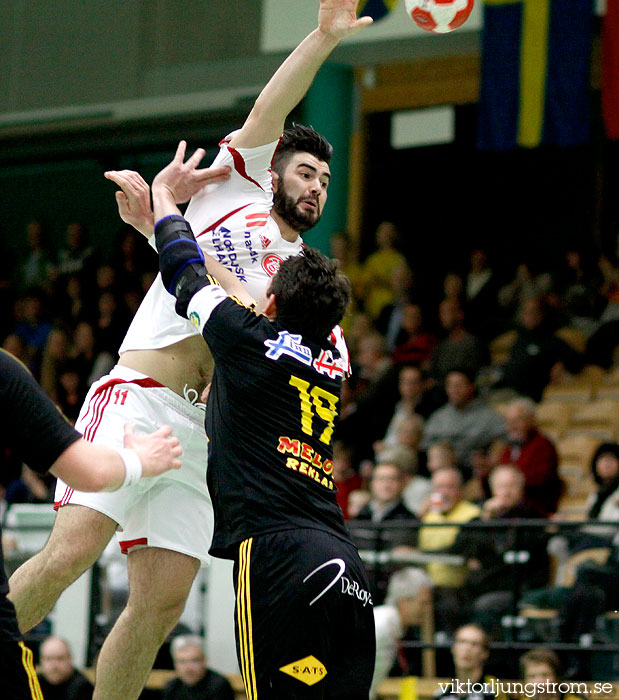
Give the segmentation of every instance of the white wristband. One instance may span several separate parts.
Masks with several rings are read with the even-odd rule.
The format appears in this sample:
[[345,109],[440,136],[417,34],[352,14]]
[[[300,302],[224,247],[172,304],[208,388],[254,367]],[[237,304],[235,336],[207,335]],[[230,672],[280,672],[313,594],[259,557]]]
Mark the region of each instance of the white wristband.
[[122,448],[117,451],[124,463],[125,469],[125,475],[124,480],[119,488],[123,488],[138,482],[142,475],[142,466],[138,454],[132,449],[126,448]]

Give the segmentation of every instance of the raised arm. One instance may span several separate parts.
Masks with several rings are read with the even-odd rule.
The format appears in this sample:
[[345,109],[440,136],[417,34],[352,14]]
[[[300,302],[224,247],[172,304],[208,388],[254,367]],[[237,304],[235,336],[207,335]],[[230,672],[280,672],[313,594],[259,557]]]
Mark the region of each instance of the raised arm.
[[[117,204],[120,217],[124,222],[130,225],[147,238],[151,237],[154,232],[154,222],[149,185],[138,172],[130,170],[108,171],[103,174],[121,188],[115,194]],[[230,176],[230,167],[220,167],[202,168],[196,178],[201,188],[209,184],[213,184],[227,180]]]
[[230,145],[236,148],[250,148],[277,141],[281,135],[287,117],[305,95],[320,67],[343,38],[353,34],[372,23],[372,19],[368,17],[357,18],[357,9],[359,0],[321,0],[318,16],[318,27],[304,39],[282,64],[262,91],[241,130],[233,136]]
[[[203,187],[204,170],[197,168],[205,153],[203,149],[199,149],[184,163],[186,142],[181,141],[172,162],[155,177],[152,188],[154,218],[157,223],[167,217],[181,217],[177,204],[188,200]],[[207,284],[206,273],[214,277],[228,295],[237,297],[245,304],[252,304],[254,300],[234,274],[212,258],[201,251],[187,223],[187,233],[182,246],[193,246],[191,269],[195,274],[192,284],[196,287],[194,292]],[[164,283],[169,292],[179,296],[170,286],[173,282],[174,288],[179,283],[173,278]],[[159,253],[163,252],[158,238],[157,243]],[[177,311],[183,315],[183,311],[177,303]]]

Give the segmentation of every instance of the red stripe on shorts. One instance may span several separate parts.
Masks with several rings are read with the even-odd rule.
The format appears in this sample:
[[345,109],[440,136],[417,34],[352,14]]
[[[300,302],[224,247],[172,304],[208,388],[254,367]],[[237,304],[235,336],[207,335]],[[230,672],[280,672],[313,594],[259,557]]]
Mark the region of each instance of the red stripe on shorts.
[[141,545],[148,545],[148,537],[142,537],[133,540],[119,541],[120,548],[122,554],[127,554],[129,550],[133,547]]

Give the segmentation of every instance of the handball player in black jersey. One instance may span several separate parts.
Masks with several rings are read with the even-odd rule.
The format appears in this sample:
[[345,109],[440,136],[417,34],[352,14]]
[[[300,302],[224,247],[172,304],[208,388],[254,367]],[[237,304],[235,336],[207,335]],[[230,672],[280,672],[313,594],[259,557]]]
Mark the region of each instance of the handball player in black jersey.
[[198,326],[216,361],[206,412],[206,431],[210,441],[207,480],[215,511],[215,529],[211,554],[233,560],[236,597],[235,625],[238,657],[248,700],[319,698],[338,700],[367,700],[375,660],[375,638],[371,596],[364,567],[345,527],[333,480],[332,435],[339,408],[342,371],[336,362],[338,350],[327,340],[332,328],[341,320],[350,298],[350,283],[333,262],[312,248],[283,262],[263,299],[254,304],[232,274],[207,257],[206,262],[188,224],[173,202],[185,202],[199,187],[195,168],[205,152],[200,149],[184,164],[185,145],[182,141],[173,162],[155,177],[152,188],[156,224],[155,233],[164,285],[176,298],[176,311]]
[[[22,363],[5,351],[0,349],[0,407],[3,418],[0,424],[0,447],[13,449],[24,462],[40,474],[50,471],[78,489],[92,491],[113,490],[136,481],[141,475],[154,476],[170,468],[179,468],[181,451],[178,440],[170,436],[171,430],[165,426],[149,436],[134,436],[131,428],[126,428],[125,449],[121,452],[88,442],[68,423]],[[4,700],[43,700],[32,658],[32,653],[21,640],[14,607],[7,597],[9,589],[2,552],[0,532],[0,697]]]

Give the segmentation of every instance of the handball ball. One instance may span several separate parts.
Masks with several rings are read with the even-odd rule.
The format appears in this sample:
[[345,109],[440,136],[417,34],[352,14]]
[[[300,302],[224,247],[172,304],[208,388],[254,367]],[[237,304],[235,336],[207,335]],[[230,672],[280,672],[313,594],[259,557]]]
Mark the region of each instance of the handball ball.
[[447,33],[461,26],[468,18],[473,8],[474,0],[405,0],[406,10],[411,17],[422,29],[435,33]]

